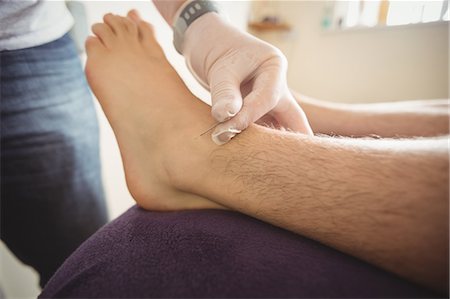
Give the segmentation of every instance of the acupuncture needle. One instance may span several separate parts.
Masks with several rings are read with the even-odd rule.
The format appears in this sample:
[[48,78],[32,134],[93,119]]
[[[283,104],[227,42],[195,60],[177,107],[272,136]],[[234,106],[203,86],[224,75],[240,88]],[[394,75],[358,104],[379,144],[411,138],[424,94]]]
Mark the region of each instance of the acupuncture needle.
[[202,136],[204,135],[216,127],[221,123],[219,122],[216,123],[209,128],[204,132],[201,134],[199,135]]

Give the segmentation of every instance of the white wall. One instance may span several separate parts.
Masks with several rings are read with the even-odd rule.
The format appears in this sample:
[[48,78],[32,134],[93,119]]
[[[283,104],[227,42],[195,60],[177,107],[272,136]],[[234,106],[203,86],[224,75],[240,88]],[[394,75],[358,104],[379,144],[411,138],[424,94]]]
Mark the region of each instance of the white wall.
[[[262,38],[280,47],[285,53],[289,61],[288,81],[291,87],[305,94],[322,99],[349,102],[364,102],[435,98],[448,98],[448,59],[449,35],[448,22],[437,24],[421,24],[406,26],[325,32],[320,27],[325,1],[278,1],[277,12],[294,27],[290,33],[279,33],[257,34]],[[255,2],[256,9],[265,2]]]

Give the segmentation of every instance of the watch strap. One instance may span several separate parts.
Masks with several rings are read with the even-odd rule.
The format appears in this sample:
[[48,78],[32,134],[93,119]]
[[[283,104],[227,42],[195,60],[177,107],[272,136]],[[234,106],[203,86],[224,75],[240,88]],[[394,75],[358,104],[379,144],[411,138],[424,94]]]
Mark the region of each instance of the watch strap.
[[184,35],[188,27],[197,19],[203,15],[210,12],[214,12],[218,13],[219,11],[215,3],[211,1],[203,0],[197,0],[189,1],[189,3],[183,7],[176,19],[173,28],[174,36],[173,41],[175,48],[182,55],[182,50],[184,39]]

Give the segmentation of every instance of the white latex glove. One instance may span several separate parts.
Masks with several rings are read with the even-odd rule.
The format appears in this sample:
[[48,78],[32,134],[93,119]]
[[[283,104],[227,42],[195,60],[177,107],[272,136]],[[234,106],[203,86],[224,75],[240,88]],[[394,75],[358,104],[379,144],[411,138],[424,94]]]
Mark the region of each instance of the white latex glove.
[[226,143],[233,137],[254,122],[280,127],[307,134],[313,134],[304,113],[288,89],[286,77],[287,63],[285,56],[277,48],[257,38],[230,25],[215,13],[207,13],[199,18],[189,26],[186,32],[182,51],[188,66],[201,84],[211,92],[212,100],[212,116],[220,123],[212,133],[212,140],[220,145]]

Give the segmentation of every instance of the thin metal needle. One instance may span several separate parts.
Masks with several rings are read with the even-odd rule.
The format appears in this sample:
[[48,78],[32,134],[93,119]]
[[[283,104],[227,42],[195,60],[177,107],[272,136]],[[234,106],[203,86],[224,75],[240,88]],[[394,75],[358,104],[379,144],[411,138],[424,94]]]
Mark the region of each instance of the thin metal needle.
[[206,130],[206,131],[199,135],[202,136],[210,131],[220,124],[220,122],[215,123],[213,126],[212,126]]

